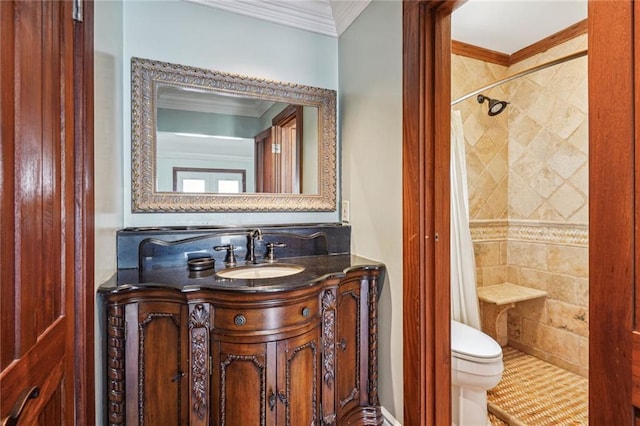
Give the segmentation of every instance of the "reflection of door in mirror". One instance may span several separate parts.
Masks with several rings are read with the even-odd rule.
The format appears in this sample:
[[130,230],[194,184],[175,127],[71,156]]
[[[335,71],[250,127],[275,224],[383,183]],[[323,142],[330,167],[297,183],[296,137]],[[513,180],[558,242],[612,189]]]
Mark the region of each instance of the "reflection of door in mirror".
[[256,185],[257,192],[285,193],[292,193],[297,194],[301,192],[301,169],[302,147],[301,141],[303,117],[303,106],[290,105],[273,118],[271,127],[261,132],[255,137]]

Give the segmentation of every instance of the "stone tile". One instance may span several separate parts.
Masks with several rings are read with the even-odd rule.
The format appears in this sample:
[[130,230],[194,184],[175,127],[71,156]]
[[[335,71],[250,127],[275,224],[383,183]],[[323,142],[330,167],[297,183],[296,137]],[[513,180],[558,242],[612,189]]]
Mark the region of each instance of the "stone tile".
[[470,115],[463,123],[464,136],[466,141],[471,147],[475,147],[478,142],[483,136],[485,132],[484,128],[474,115]]
[[587,337],[581,337],[579,340],[579,345],[578,364],[582,367],[588,370],[589,362],[589,341]]
[[586,120],[586,116],[584,112],[567,102],[556,98],[551,116],[546,123],[546,128],[553,132],[563,139],[567,138]]
[[551,245],[548,249],[547,265],[550,272],[556,272],[562,274],[566,274],[578,277],[588,277],[588,248],[586,247]]
[[589,137],[588,120],[586,120],[582,123],[581,123],[571,136],[566,140],[570,143],[585,154],[588,154],[589,150]]
[[550,278],[548,289],[548,297],[551,299],[585,307],[588,306],[581,303],[582,299],[577,296],[580,278],[577,278],[572,276],[557,274],[549,274]]
[[550,284],[553,277],[552,275],[544,271],[540,270],[523,267],[520,267],[519,280],[518,285],[519,285],[549,292]]
[[540,349],[548,354],[552,354],[565,360],[573,363],[577,363],[577,356],[579,349],[579,338],[577,335],[565,330],[543,325],[539,325],[535,329],[535,343]]
[[571,144],[564,144],[558,147],[557,151],[553,153],[547,163],[549,168],[563,178],[566,179],[572,176],[579,169],[587,164],[588,156],[582,152]]
[[482,282],[484,286],[494,285],[503,283],[508,282],[507,275],[507,270],[506,265],[499,265],[501,266],[486,267],[482,269]]
[[484,242],[480,243],[474,243],[474,250],[476,265],[478,267],[502,266],[500,259],[499,242]]
[[589,332],[588,317],[588,310],[584,307],[578,306],[551,299],[547,301],[547,325],[576,334],[583,337],[588,337]]
[[509,180],[509,194],[508,198],[510,218],[517,219],[528,219],[531,215],[542,204],[543,200],[527,183],[516,175],[510,173]]
[[529,179],[530,185],[541,197],[545,199],[552,195],[563,183],[563,179],[556,173],[546,166],[544,166]]
[[499,181],[508,175],[508,159],[503,157],[500,153],[496,153],[496,154],[490,161],[487,165],[487,170],[492,177],[493,177],[495,181]]
[[576,285],[576,298],[575,303],[580,306],[589,307],[589,278],[578,278]]
[[548,258],[547,249],[546,245],[542,244],[512,241],[508,247],[508,263],[511,265],[515,265],[542,270],[546,270]]
[[586,205],[588,200],[586,200],[583,194],[577,190],[572,185],[564,184],[548,199],[549,204],[564,218],[568,219],[582,207]]
[[473,151],[480,159],[485,166],[489,164],[500,148],[487,136],[483,134],[478,140],[474,146]]

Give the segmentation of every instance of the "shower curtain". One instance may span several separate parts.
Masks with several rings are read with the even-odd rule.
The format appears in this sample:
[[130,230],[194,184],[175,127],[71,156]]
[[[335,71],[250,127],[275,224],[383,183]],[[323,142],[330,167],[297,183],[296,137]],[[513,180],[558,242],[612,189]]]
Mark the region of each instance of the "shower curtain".
[[451,209],[450,231],[451,245],[451,318],[480,330],[479,304],[477,296],[475,259],[469,224],[469,209],[466,164],[462,120],[460,111],[452,111],[451,118],[451,158],[450,169],[451,191],[450,203]]

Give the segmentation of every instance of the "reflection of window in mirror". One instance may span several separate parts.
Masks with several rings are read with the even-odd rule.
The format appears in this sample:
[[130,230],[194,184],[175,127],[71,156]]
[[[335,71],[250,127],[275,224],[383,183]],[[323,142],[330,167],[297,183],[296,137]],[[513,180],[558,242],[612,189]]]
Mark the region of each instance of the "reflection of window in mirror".
[[179,186],[181,186],[181,192],[190,193],[202,193],[206,192],[206,181],[203,179],[192,179],[184,178],[179,182]]
[[173,167],[173,191],[185,193],[238,193],[246,191],[246,170],[230,169],[194,168],[187,168]]
[[220,193],[239,193],[240,191],[239,182],[236,180],[225,180],[221,179],[217,181],[217,192]]

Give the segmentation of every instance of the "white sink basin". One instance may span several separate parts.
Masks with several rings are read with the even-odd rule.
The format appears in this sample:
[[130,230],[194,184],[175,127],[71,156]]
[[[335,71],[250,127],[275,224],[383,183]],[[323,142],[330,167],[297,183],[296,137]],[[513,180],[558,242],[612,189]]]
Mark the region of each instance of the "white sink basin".
[[296,274],[302,272],[305,268],[301,266],[292,264],[261,264],[259,265],[252,265],[236,267],[222,270],[216,273],[216,275],[222,278],[235,279],[261,279],[282,277]]

